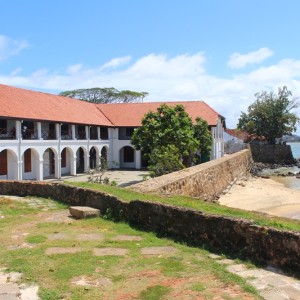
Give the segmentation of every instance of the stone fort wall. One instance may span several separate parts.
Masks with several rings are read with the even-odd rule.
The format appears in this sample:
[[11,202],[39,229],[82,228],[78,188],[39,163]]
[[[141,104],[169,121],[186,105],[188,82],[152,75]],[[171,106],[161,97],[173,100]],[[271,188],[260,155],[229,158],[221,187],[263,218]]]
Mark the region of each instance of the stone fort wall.
[[108,214],[116,220],[123,220],[136,228],[154,232],[161,236],[166,236],[193,246],[204,246],[218,252],[242,258],[296,272],[300,271],[300,232],[283,231],[256,225],[252,221],[217,215],[212,215],[199,211],[150,202],[137,200],[129,202],[125,202],[114,196],[98,191],[70,186],[65,184],[25,181],[0,181],[0,195],[35,196],[55,199],[66,202],[73,206],[75,205],[88,206],[99,209],[102,214]]
[[148,193],[169,194],[190,196],[207,200],[214,200],[231,184],[236,180],[246,174],[250,170],[252,163],[252,157],[250,149],[246,149],[236,153],[189,168],[155,178],[130,186],[130,189],[144,193]]

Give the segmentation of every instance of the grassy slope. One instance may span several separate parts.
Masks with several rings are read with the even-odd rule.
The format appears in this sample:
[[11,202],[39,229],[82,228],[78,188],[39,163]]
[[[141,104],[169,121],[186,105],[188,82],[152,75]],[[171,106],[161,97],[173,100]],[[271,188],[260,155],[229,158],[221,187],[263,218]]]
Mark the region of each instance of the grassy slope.
[[[190,296],[191,298],[212,299],[216,297],[224,299],[260,299],[256,291],[241,278],[226,271],[226,266],[217,263],[208,256],[208,252],[199,248],[194,248],[179,244],[167,239],[160,239],[153,234],[136,230],[124,223],[116,223],[100,218],[81,220],[77,220],[71,223],[61,222],[53,215],[53,222],[48,219],[54,213],[61,212],[63,206],[49,199],[40,199],[47,205],[52,202],[55,206],[46,212],[41,212],[42,206],[31,207],[27,204],[0,198],[0,211],[5,218],[1,219],[0,238],[0,267],[6,266],[9,271],[17,271],[23,273],[22,281],[29,284],[36,283],[39,287],[39,295],[42,300],[51,300],[64,299],[68,300],[99,299],[174,299],[174,295]],[[164,256],[147,256],[140,254],[143,247],[164,246],[175,247],[176,253]],[[93,249],[107,247],[124,248],[128,250],[127,256],[93,256]],[[75,254],[44,254],[49,247],[81,247],[82,251]],[[92,282],[102,281],[107,278],[111,283],[93,287],[76,286],[70,282],[83,276]],[[100,234],[104,236],[102,240],[87,240],[83,241],[77,238],[79,234]],[[114,239],[120,235],[132,235],[140,237],[141,241],[119,241]],[[54,234],[64,234],[64,239],[50,239]],[[23,242],[30,243],[30,247],[23,247]],[[15,250],[10,250],[10,246],[16,246]],[[237,292],[239,297],[234,296]]]
[[123,188],[115,187],[104,185],[81,182],[68,182],[65,183],[75,186],[102,191],[108,193],[128,202],[139,199],[140,200],[157,202],[202,211],[208,214],[214,214],[246,219],[254,221],[254,224],[272,227],[278,229],[300,231],[300,221],[283,218],[275,217],[263,214],[242,210],[231,208],[217,204],[203,201],[203,200],[180,196],[161,196],[153,194],[144,194],[136,192]]

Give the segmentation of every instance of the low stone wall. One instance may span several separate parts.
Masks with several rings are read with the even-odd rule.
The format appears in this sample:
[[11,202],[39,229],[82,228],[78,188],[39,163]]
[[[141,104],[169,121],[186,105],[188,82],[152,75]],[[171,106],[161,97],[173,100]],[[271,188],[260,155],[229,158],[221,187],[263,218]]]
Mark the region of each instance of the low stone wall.
[[48,197],[66,202],[72,205],[89,206],[100,209],[102,214],[108,214],[118,220],[123,220],[140,229],[153,231],[161,235],[167,236],[194,246],[208,246],[220,252],[230,254],[234,256],[249,259],[256,262],[292,271],[299,272],[300,268],[300,232],[281,231],[261,226],[256,226],[250,221],[214,215],[210,215],[197,211],[160,204],[136,200],[129,203],[122,201],[118,198],[102,192],[55,183],[33,182],[0,181],[0,194],[5,195],[30,196]]
[[167,194],[182,195],[205,199],[206,200],[212,200],[217,198],[232,182],[241,177],[251,169],[252,160],[251,151],[247,149],[231,155],[226,156],[216,160],[211,161],[189,168],[155,178],[130,186],[129,188],[136,191],[144,193],[152,193]]
[[292,164],[295,162],[290,145],[268,145],[250,144],[250,148],[252,153],[252,155],[254,162],[268,163],[273,164]]

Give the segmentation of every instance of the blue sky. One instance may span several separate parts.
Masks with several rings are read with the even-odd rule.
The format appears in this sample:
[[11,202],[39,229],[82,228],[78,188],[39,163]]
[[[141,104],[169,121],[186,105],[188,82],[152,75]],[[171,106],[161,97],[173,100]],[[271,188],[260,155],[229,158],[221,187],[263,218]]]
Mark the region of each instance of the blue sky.
[[292,0],[281,1],[277,0],[212,0],[208,1],[192,0],[179,1],[161,0],[118,0],[102,1],[98,0],[72,1],[67,0],[35,1],[10,0],[0,2],[0,83],[53,93],[71,89],[97,87],[111,87],[148,92],[149,94],[145,101],[194,100],[204,100],[220,113],[226,117],[228,127],[235,127],[241,111],[245,111],[255,99],[254,94],[263,90],[276,91],[278,86],[287,85],[295,97],[300,96],[300,43],[299,38],[300,20],[299,16],[300,1]]

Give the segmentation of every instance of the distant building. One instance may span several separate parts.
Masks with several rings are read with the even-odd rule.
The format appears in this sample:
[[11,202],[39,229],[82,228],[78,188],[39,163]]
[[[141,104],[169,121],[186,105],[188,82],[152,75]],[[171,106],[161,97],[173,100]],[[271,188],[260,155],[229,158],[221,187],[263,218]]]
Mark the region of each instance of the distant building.
[[[17,88],[0,84],[0,179],[19,179],[42,180],[49,177],[59,178],[63,175],[75,175],[79,173],[86,172],[91,168],[95,168],[99,161],[99,156],[104,156],[108,161],[111,168],[130,168],[139,169],[144,166],[141,152],[134,149],[130,143],[133,130],[141,125],[141,119],[150,110],[155,111],[164,102],[146,103],[112,104],[95,104],[75,99]],[[223,135],[225,124],[225,119],[203,101],[188,101],[186,102],[166,102],[170,107],[181,103],[192,119],[200,117],[208,122],[213,138],[213,143],[211,159],[222,157],[224,153],[224,144]]]

